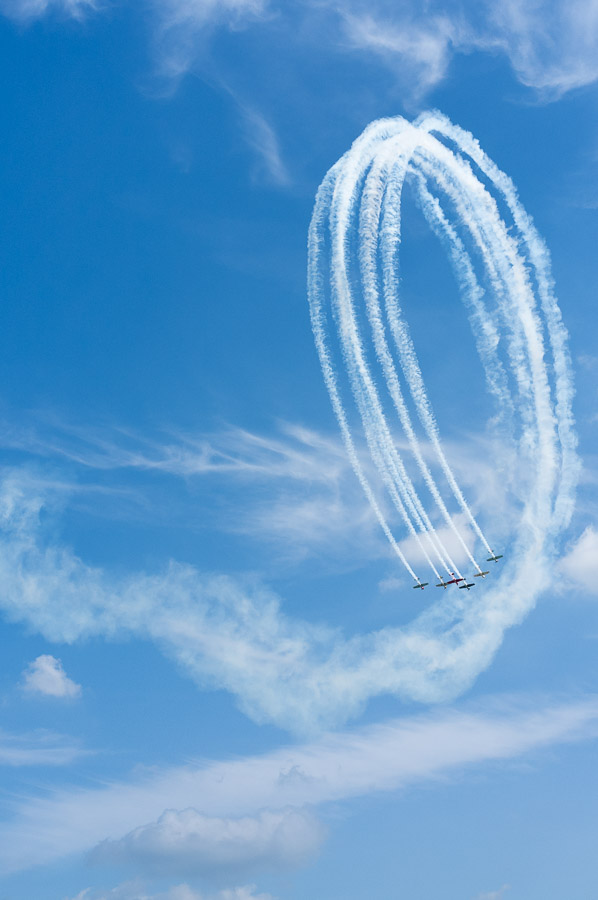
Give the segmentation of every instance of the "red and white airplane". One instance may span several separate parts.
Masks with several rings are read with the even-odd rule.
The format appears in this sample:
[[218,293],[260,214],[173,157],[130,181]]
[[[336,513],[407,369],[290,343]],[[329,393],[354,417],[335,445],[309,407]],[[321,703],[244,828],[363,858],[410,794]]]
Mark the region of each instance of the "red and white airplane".
[[454,572],[449,573],[453,576],[452,579],[446,581],[440,580],[442,581],[435,586],[437,586],[445,588],[452,584],[457,584],[461,581],[466,580],[462,577],[457,577]]

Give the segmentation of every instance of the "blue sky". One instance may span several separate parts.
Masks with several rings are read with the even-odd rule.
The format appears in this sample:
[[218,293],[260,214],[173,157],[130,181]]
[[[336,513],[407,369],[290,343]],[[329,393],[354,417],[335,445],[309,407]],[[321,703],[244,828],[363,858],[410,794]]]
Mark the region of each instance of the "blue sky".
[[[595,896],[598,608],[596,265],[598,137],[598,4],[533,2],[419,4],[185,0],[158,3],[78,0],[0,0],[0,65],[2,69],[0,414],[3,468],[0,487],[1,782],[0,899],[7,900],[324,900],[404,897],[410,900],[547,900]],[[327,393],[311,328],[306,282],[308,229],[317,189],[326,173],[372,120],[399,115],[410,121],[435,108],[470,133],[514,184],[548,249],[571,354],[581,469],[573,516],[523,576],[516,566],[522,504],[513,497],[519,468],[492,431],[492,410],[466,312],[448,261],[409,193],[404,197],[401,296],[447,457],[483,531],[505,559],[472,594],[472,602],[506,617],[494,644],[456,648],[454,666],[446,643],[432,641],[446,614],[432,586],[419,593],[393,553],[352,470]],[[392,532],[423,577],[417,547],[395,518]],[[385,496],[361,437],[359,450],[378,497]],[[458,528],[469,535],[466,519],[452,507]]]

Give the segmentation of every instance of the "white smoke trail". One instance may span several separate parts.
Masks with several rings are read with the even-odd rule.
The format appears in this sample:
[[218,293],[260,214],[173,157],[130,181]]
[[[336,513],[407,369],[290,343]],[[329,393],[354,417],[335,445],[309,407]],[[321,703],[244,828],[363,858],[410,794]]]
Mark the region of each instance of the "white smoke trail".
[[[454,567],[399,456],[367,356],[354,281],[358,263],[367,323],[388,393],[420,473],[445,521],[454,531],[474,566],[480,569],[455,524],[421,450],[406,405],[387,335],[391,338],[417,412],[452,494],[488,553],[492,548],[468,505],[445,456],[412,339],[400,307],[398,253],[401,237],[401,199],[407,175],[411,175],[425,218],[445,243],[474,324],[474,336],[499,417],[514,435],[515,409],[522,425],[517,447],[523,459],[534,462],[535,472],[521,521],[532,531],[550,521],[558,531],[570,516],[577,469],[571,411],[572,390],[565,333],[552,287],[547,254],[509,179],[487,158],[475,140],[439,114],[431,112],[412,125],[400,117],[371,124],[330,172],[325,204],[321,202],[310,232],[310,263],[314,239],[322,243],[324,229],[329,228],[330,248],[324,272],[321,258],[310,268],[309,303],[319,311],[316,341],[334,382],[335,410],[349,428],[321,310],[325,296],[321,286],[330,282],[329,298],[352,391],[375,465],[412,535],[415,527],[426,534],[443,565]],[[475,273],[475,261],[457,230],[465,231],[476,258],[481,262],[495,305],[491,310]],[[512,238],[490,189],[507,202],[517,234]],[[502,336],[516,392],[513,398],[504,366],[497,351]],[[554,360],[556,405],[547,369],[545,330]],[[536,301],[531,269],[540,301]],[[488,185],[477,176],[474,167],[482,174]]]
[[498,212],[496,204],[484,187],[473,175],[468,166],[464,171],[462,161],[442,147],[442,151],[435,148],[435,158],[431,165],[423,164],[451,199],[483,256],[496,289],[496,295],[506,332],[511,336],[508,346],[520,394],[518,406],[525,426],[525,441],[535,456],[540,458],[540,468],[546,479],[546,490],[539,487],[535,496],[539,514],[550,515],[547,500],[553,485],[557,454],[554,438],[555,421],[551,407],[550,389],[544,358],[545,353],[541,322],[535,308],[535,300],[526,269],[525,263]]
[[[332,238],[332,300],[338,324],[342,349],[353,391],[361,416],[369,446],[375,445],[382,451],[373,457],[388,488],[391,479],[399,476],[412,503],[408,504],[419,525],[423,525],[433,538],[439,557],[450,571],[443,558],[449,557],[438,538],[395,449],[378,394],[368,368],[357,325],[349,279],[347,252],[352,211],[359,181],[372,162],[371,149],[367,142],[363,152],[345,156],[345,166],[335,173],[329,218]],[[369,320],[372,327],[377,356],[382,365],[394,404],[424,478],[450,525],[457,534],[472,563],[476,564],[447,511],[418,446],[401,393],[386,341],[378,303],[374,260],[377,241],[379,211],[384,188],[384,176],[372,166],[364,196],[368,202],[362,204],[361,229],[361,266]],[[455,564],[449,559],[450,566],[456,571]],[[413,391],[413,378],[409,384]],[[320,343],[323,336],[318,332]]]
[[335,219],[332,230],[332,304],[339,326],[339,332],[343,353],[356,402],[358,406],[373,459],[396,507],[401,514],[408,529],[418,542],[427,561],[433,570],[436,577],[441,578],[416,530],[416,526],[430,538],[430,543],[447,572],[451,571],[445,559],[448,555],[440,543],[425,512],[393,442],[374,383],[368,368],[354,312],[348,272],[344,265],[345,257],[344,251],[349,225],[348,219],[351,209],[351,198],[347,193],[347,181],[351,191],[351,183],[346,172],[341,172],[335,182],[333,200],[338,200],[335,206]]
[[[377,235],[387,172],[386,154],[382,160],[374,160],[365,181],[359,228],[360,239],[359,253],[363,290],[377,358],[382,367],[389,392],[421,474],[450,526],[454,525],[421,453],[404,399],[386,338],[379,302],[376,267]],[[429,535],[437,547],[439,554],[446,556],[449,565],[444,564],[447,572],[459,571],[439,539],[416,493],[416,503]],[[468,548],[463,544],[467,553]]]
[[[420,419],[435,450],[446,478],[456,499],[488,551],[490,547],[469,508],[449,466],[440,443],[438,429],[425,389],[422,375],[407,325],[402,318],[398,298],[397,256],[400,237],[400,203],[405,171],[405,167],[395,167],[389,182],[384,212],[383,241],[382,254],[383,258],[386,308],[391,332],[398,351],[401,364],[415,402]],[[431,161],[441,173],[451,172],[452,167],[458,163],[446,158],[443,146],[427,148]],[[467,193],[467,171],[459,173],[456,189],[452,193],[447,180],[441,185],[457,204],[462,200],[462,195]],[[418,166],[423,175],[435,174],[440,179],[433,166],[426,166],[426,157],[422,157],[422,148],[417,146],[410,163],[414,166]],[[461,218],[471,224],[471,211],[460,209]]]
[[557,531],[570,521],[580,466],[576,451],[577,443],[572,410],[572,401],[574,393],[570,357],[567,345],[567,332],[563,325],[561,313],[556,300],[548,250],[535,228],[532,220],[519,201],[516,189],[511,179],[486,155],[472,135],[452,123],[439,112],[422,114],[419,121],[419,127],[446,136],[466,152],[505,200],[523,240],[522,245],[528,253],[532,269],[535,273],[541,305],[547,322],[548,338],[552,353],[555,372],[556,420],[561,448],[561,482],[554,509],[554,527]]
[[334,168],[329,174],[319,189],[310,226],[308,238],[310,250],[308,262],[308,282],[310,286],[310,310],[312,327],[325,381],[338,422],[349,459],[367,498],[393,550],[413,579],[417,581],[417,577],[395,540],[366,476],[356,451],[338,388],[337,381],[325,338],[325,318],[321,298],[324,294],[325,288],[319,267],[320,257],[325,252],[321,233],[325,207],[332,191]]
[[[402,165],[395,162],[396,153],[393,141],[388,141],[391,146],[391,153],[387,151],[374,161],[365,181],[360,224],[360,257],[364,295],[369,319],[372,330],[377,358],[381,363],[389,392],[419,469],[436,503],[449,526],[454,532],[473,565],[477,565],[448,511],[429,469],[422,456],[402,395],[397,375],[385,335],[383,321],[378,299],[379,295],[377,284],[376,257],[379,229],[382,243],[388,231],[388,215],[385,214],[381,229],[379,224],[382,205],[388,206],[388,193],[386,185],[395,165]],[[392,234],[397,240],[400,233],[397,220]],[[412,372],[414,364],[412,360],[408,365],[408,373]],[[414,378],[409,381],[413,396]],[[455,564],[451,561],[451,569],[456,570]]]
[[[474,321],[476,344],[502,421],[508,423],[509,461],[517,460],[508,477],[516,520],[502,567],[481,593],[447,592],[405,627],[387,627],[346,637],[338,629],[296,620],[284,614],[277,596],[224,576],[206,576],[192,567],[175,563],[155,573],[128,573],[125,576],[88,565],[68,548],[49,540],[44,530],[44,504],[51,502],[23,474],[5,473],[0,481],[0,607],[7,619],[37,629],[47,640],[72,642],[96,635],[129,635],[153,641],[203,687],[216,686],[235,694],[242,709],[258,721],[268,720],[297,731],[329,727],[359,713],[370,698],[385,693],[428,703],[453,697],[472,683],[497,652],[507,628],[521,621],[549,583],[556,539],[570,516],[578,467],[571,409],[573,389],[565,331],[555,299],[546,249],[521,207],[513,185],[485,156],[471,137],[434,112],[412,125],[400,119],[374,123],[331,170],[319,190],[309,234],[309,292],[314,333],[325,379],[352,466],[395,553],[414,580],[418,580],[390,528],[352,437],[329,331],[335,322],[370,451],[396,504],[421,540],[442,548],[429,527],[414,486],[405,476],[373,374],[368,369],[365,338],[372,333],[372,356],[399,400],[408,396],[398,370],[389,382],[385,377],[385,347],[394,347],[391,318],[401,339],[396,353],[418,413],[425,421],[428,403],[407,324],[391,284],[398,284],[399,203],[404,186],[414,185],[429,223],[443,237]],[[370,180],[365,207],[361,202],[368,175],[376,165],[384,184],[378,213],[379,188]],[[367,294],[361,314],[355,300],[355,284],[366,280]],[[511,212],[513,237],[502,218],[494,195]],[[372,244],[361,255],[353,253],[357,233]],[[381,275],[381,291],[370,274],[375,255]],[[437,427],[430,408],[432,435]]]
[[449,222],[442,209],[438,199],[433,196],[427,188],[425,179],[419,170],[411,170],[412,180],[416,185],[418,202],[430,227],[445,245],[464,299],[470,310],[470,315],[479,353],[485,367],[488,390],[493,394],[498,405],[501,409],[501,422],[512,432],[514,414],[513,401],[509,388],[507,374],[497,352],[500,336],[493,320],[488,314],[484,301],[484,293],[475,274],[474,267],[465,247],[456,230]]

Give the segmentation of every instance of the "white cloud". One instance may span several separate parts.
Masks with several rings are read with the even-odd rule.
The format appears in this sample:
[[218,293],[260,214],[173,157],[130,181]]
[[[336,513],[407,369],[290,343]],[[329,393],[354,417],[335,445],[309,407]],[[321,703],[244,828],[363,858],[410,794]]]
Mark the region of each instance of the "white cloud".
[[[547,99],[556,99],[571,90],[594,83],[598,78],[598,0],[570,0],[566,3],[549,0],[485,0],[477,4],[436,0],[423,5],[412,0],[395,5],[382,1],[365,4],[360,0],[350,0],[342,4],[327,0],[316,5],[304,1],[302,8],[303,19],[317,21],[326,7],[337,22],[334,46],[375,55],[397,75],[404,89],[417,99],[445,78],[452,56],[477,50],[506,56],[518,80]],[[199,58],[206,55],[206,41],[215,28],[241,29],[253,23],[267,23],[273,18],[279,27],[282,13],[266,0],[168,0],[148,5],[156,20],[156,47],[162,75],[174,84]],[[54,12],[77,19],[100,7],[98,0],[0,0],[0,11],[13,19],[27,22]],[[252,137],[275,183],[285,184],[287,175],[270,125],[258,115],[252,125]],[[286,11],[286,27],[297,34],[297,20]],[[329,41],[329,30],[313,26],[316,39],[323,33]]]
[[[264,893],[255,894],[256,889],[255,885],[246,885],[234,888],[230,888],[220,891],[214,900],[275,900],[274,896]],[[180,900],[185,900],[185,898],[180,898]],[[176,898],[171,899],[176,900]]]
[[118,427],[97,429],[74,425],[51,418],[39,421],[37,428],[20,429],[8,422],[2,422],[0,445],[45,458],[63,458],[86,468],[102,470],[134,469],[183,477],[222,475],[272,480],[287,479],[317,483],[336,481],[350,468],[339,440],[294,423],[279,422],[279,434],[267,435],[232,426],[217,433],[191,434],[178,431],[162,433],[153,439]]
[[204,41],[207,33],[215,27],[222,26],[232,29],[238,29],[253,21],[259,21],[267,15],[268,0],[165,0],[157,6],[158,21],[157,38],[161,72],[167,78],[176,80],[188,70],[204,47]]
[[87,888],[78,893],[72,900],[277,900],[272,895],[263,893],[256,894],[256,885],[243,885],[231,888],[225,888],[214,892],[206,893],[196,890],[185,884],[176,885],[158,893],[148,893],[142,881],[137,880],[126,882],[110,889],[95,889]]
[[[509,624],[520,620],[548,580],[546,567],[538,565],[539,548],[534,544],[516,547],[496,576],[483,586],[483,603],[466,600],[456,590],[437,598],[408,627],[389,627],[347,638],[338,630],[288,617],[282,610],[279,598],[258,584],[223,576],[205,575],[193,567],[172,562],[156,574],[136,573],[121,577],[86,564],[68,548],[45,541],[40,521],[45,497],[32,493],[30,482],[15,472],[6,475],[0,491],[0,606],[8,620],[28,624],[50,641],[68,642],[94,635],[129,635],[154,641],[167,655],[177,660],[200,686],[224,688],[235,695],[242,710],[258,721],[272,721],[282,726],[303,733],[342,722],[359,713],[370,698],[384,693],[431,702],[452,698],[467,687],[491,661]],[[525,594],[513,591],[513,579],[526,582]]]
[[561,560],[559,564],[560,569],[571,584],[593,595],[598,596],[598,531],[592,526],[588,526],[569,551]]
[[484,892],[480,894],[476,897],[476,900],[501,900],[506,892],[510,889],[510,885],[506,884],[496,891]]
[[[171,477],[196,480],[207,477],[235,489],[231,498],[222,490],[217,508],[203,508],[199,520],[213,529],[240,534],[275,546],[275,559],[286,565],[316,556],[335,567],[388,557],[388,548],[338,439],[294,423],[280,422],[274,434],[260,434],[232,426],[218,433],[198,434],[167,432],[151,439],[117,428],[91,429],[53,420],[39,422],[37,428],[22,430],[6,424],[0,429],[2,445],[54,461],[64,459],[87,470],[82,484],[64,485],[65,493],[77,494],[76,503],[85,509],[85,491],[93,490],[92,513],[99,514],[98,489],[104,492],[107,514],[154,518],[157,512],[151,498],[157,479]],[[184,515],[186,527],[191,527],[198,508],[198,497],[186,494],[180,514],[171,499],[170,516]],[[121,477],[133,468],[146,476],[143,492],[133,496]],[[30,480],[31,491],[44,490],[39,477]],[[88,470],[97,470],[94,477],[104,479],[101,487],[93,483]],[[112,479],[113,487],[107,488],[105,474]],[[259,490],[245,490],[254,484]]]
[[226,818],[204,815],[191,807],[183,810],[165,810],[156,822],[138,827],[120,839],[104,841],[95,848],[90,857],[91,862],[133,866],[154,874],[205,875],[241,873],[258,868],[263,869],[292,868],[303,864],[318,850],[323,838],[323,828],[315,817],[304,809],[263,810],[258,815],[235,818]]
[[[5,422],[0,430],[0,445],[54,461],[64,459],[87,470],[83,483],[64,485],[72,495],[93,491],[92,512],[98,515],[98,490],[103,491],[116,516],[155,517],[150,478],[221,479],[223,485],[242,487],[228,502],[226,493],[221,492],[217,509],[202,509],[200,520],[222,531],[243,535],[275,547],[275,558],[285,566],[318,557],[330,568],[351,568],[373,560],[392,560],[389,547],[354,474],[340,439],[293,422],[279,421],[274,433],[262,434],[231,426],[218,432],[199,434],[166,431],[151,439],[117,427],[93,429],[52,419],[39,420],[37,426],[23,430]],[[494,439],[469,435],[461,443],[445,442],[445,452],[475,511],[493,509],[493,534],[500,545],[516,522],[517,508],[513,502],[512,481],[518,467],[512,450]],[[87,472],[108,473],[114,481],[133,468],[147,477],[144,493],[133,496],[121,480],[111,488],[94,484]],[[437,529],[457,566],[464,561],[463,549],[452,531],[440,525]],[[408,555],[420,564],[425,561],[418,541],[409,537],[402,545]],[[191,526],[198,504],[195,494],[184,511],[186,528]],[[422,441],[421,451],[432,468],[436,463],[435,449]],[[376,474],[365,450],[359,457],[373,484]],[[470,539],[466,522],[457,514],[454,518],[466,542]],[[39,476],[29,485],[32,491],[44,489]],[[393,519],[382,494],[378,498],[389,519]],[[408,443],[397,441],[398,450],[410,454]],[[78,495],[79,508],[86,501]],[[245,490],[254,484],[259,490]],[[170,502],[171,516],[176,506]]]
[[290,176],[282,157],[278,137],[273,127],[260,112],[244,106],[242,112],[246,142],[255,153],[259,161],[258,174],[263,174],[265,179],[275,185],[284,186],[290,184]]
[[566,3],[556,3],[546,0],[504,0],[499,4],[488,2],[488,22],[476,41],[482,49],[496,47],[507,55],[519,80],[523,83],[549,96],[558,97],[570,90],[590,84],[598,80],[598,2],[594,0],[570,0]]
[[391,7],[385,3],[370,4],[366,13],[360,1],[343,5],[339,12],[349,45],[377,56],[403,79],[413,78],[413,92],[417,98],[444,78],[453,54],[476,50],[505,54],[517,78],[525,85],[537,91],[546,99],[555,99],[572,89],[594,83],[598,78],[598,0],[573,0],[567,3],[555,3],[550,0],[504,0],[500,3],[486,0],[479,4],[433,2],[425,5],[409,2]]
[[[454,531],[448,525],[435,528],[438,537],[453,561],[459,566],[468,565],[469,560],[466,552]],[[424,567],[426,563],[426,556],[424,550],[430,553],[430,543],[424,538],[417,539],[411,535],[400,542],[400,547],[413,566]],[[453,520],[466,545],[473,550],[475,546],[475,537],[464,514],[455,514]]]
[[308,744],[288,746],[263,755],[220,762],[201,762],[154,772],[126,783],[114,783],[98,788],[56,789],[48,796],[15,799],[12,815],[0,824],[0,870],[8,873],[58,860],[70,854],[86,852],[107,837],[114,839],[137,828],[140,821],[155,821],[167,806],[183,808],[190,803],[204,815],[226,818],[256,815],[257,811],[335,803],[377,791],[388,791],[461,771],[464,766],[513,759],[560,742],[587,739],[598,734],[598,699],[589,696],[572,702],[540,702],[537,697],[526,703],[505,700],[485,703],[485,711],[450,709],[330,735]]
[[591,354],[582,353],[578,355],[576,359],[579,365],[584,369],[589,372],[595,372],[598,367],[598,357]]
[[[128,881],[109,889],[100,889],[86,888],[82,890],[69,900],[151,900],[140,881],[136,880],[134,881]],[[191,897],[190,900],[196,900],[196,898]]]
[[451,57],[451,45],[454,28],[449,18],[442,15],[418,16],[416,9],[404,4],[390,14],[377,16],[375,12],[352,12],[350,4],[338,8],[346,41],[349,48],[369,52],[381,58],[406,83],[410,82],[410,92],[418,97],[437,84],[445,76]]
[[70,739],[59,736],[46,731],[40,731],[30,734],[13,734],[0,729],[0,765],[11,766],[59,766],[68,765],[81,756],[82,752],[78,744]]
[[73,698],[81,695],[81,686],[77,684],[67,676],[60,660],[48,654],[43,654],[31,662],[23,674],[23,688],[30,693],[35,693],[58,698]]
[[86,13],[96,10],[98,6],[97,0],[0,0],[0,11],[8,17],[18,21],[27,22],[40,18],[52,12],[56,12],[67,17],[79,20],[83,18]]

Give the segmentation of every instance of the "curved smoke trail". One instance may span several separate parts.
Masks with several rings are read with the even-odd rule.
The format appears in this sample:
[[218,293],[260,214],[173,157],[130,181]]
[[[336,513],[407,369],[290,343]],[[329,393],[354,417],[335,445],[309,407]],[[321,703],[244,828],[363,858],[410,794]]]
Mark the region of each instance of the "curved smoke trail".
[[[490,662],[508,627],[521,621],[549,583],[557,538],[570,519],[579,467],[571,406],[573,390],[566,334],[554,294],[548,253],[509,180],[484,153],[475,140],[438,113],[425,113],[412,125],[400,117],[373,123],[326,176],[318,192],[309,234],[309,294],[314,334],[324,376],[351,462],[389,542],[413,579],[418,579],[396,538],[370,481],[352,432],[336,358],[340,354],[375,468],[407,532],[418,542],[434,571],[454,565],[433,524],[443,520],[454,529],[450,503],[466,516],[482,547],[490,547],[471,512],[448,464],[398,294],[403,190],[411,189],[428,223],[445,247],[469,314],[507,460],[501,464],[514,520],[505,559],[480,592],[446,591],[409,624],[345,637],[338,630],[287,617],[275,596],[230,579],[204,575],[190,566],[172,563],[164,572],[119,575],[85,563],[66,547],[46,541],[42,511],[49,498],[25,476],[4,473],[0,481],[0,607],[10,621],[28,623],[52,641],[125,633],[152,640],[180,663],[202,687],[208,684],[233,692],[248,715],[301,731],[341,722],[360,711],[371,697],[386,693],[426,702],[448,699],[466,688]],[[396,422],[403,430],[411,460],[436,509],[428,513],[393,436]],[[426,435],[426,453],[418,441],[415,425]]]
[[[458,571],[437,533],[398,450],[369,357],[369,344],[418,470],[443,520],[454,533],[473,566],[480,569],[448,509],[442,489],[420,447],[401,385],[401,374],[444,479],[443,484],[488,554],[493,551],[463,495],[443,450],[436,421],[426,390],[416,351],[400,306],[399,289],[402,193],[407,182],[412,185],[425,218],[444,243],[473,323],[477,348],[500,419],[508,425],[520,461],[527,464],[530,481],[519,527],[548,536],[556,534],[570,517],[577,472],[571,405],[572,389],[566,335],[554,295],[547,251],[522,207],[512,183],[483,152],[475,140],[438,113],[428,113],[412,124],[400,117],[373,122],[329,172],[318,193],[309,234],[308,286],[313,329],[325,379],[353,466],[396,553],[406,562],[357,454],[341,394],[341,380],[333,361],[333,324],[367,445],[390,497],[411,535],[415,536],[435,574],[434,556],[446,570]],[[500,340],[505,348],[511,377],[497,351]],[[500,213],[499,202],[507,206],[511,220],[508,224]],[[515,434],[516,411],[520,419],[520,435]],[[549,363],[554,370],[554,385],[550,384]]]

